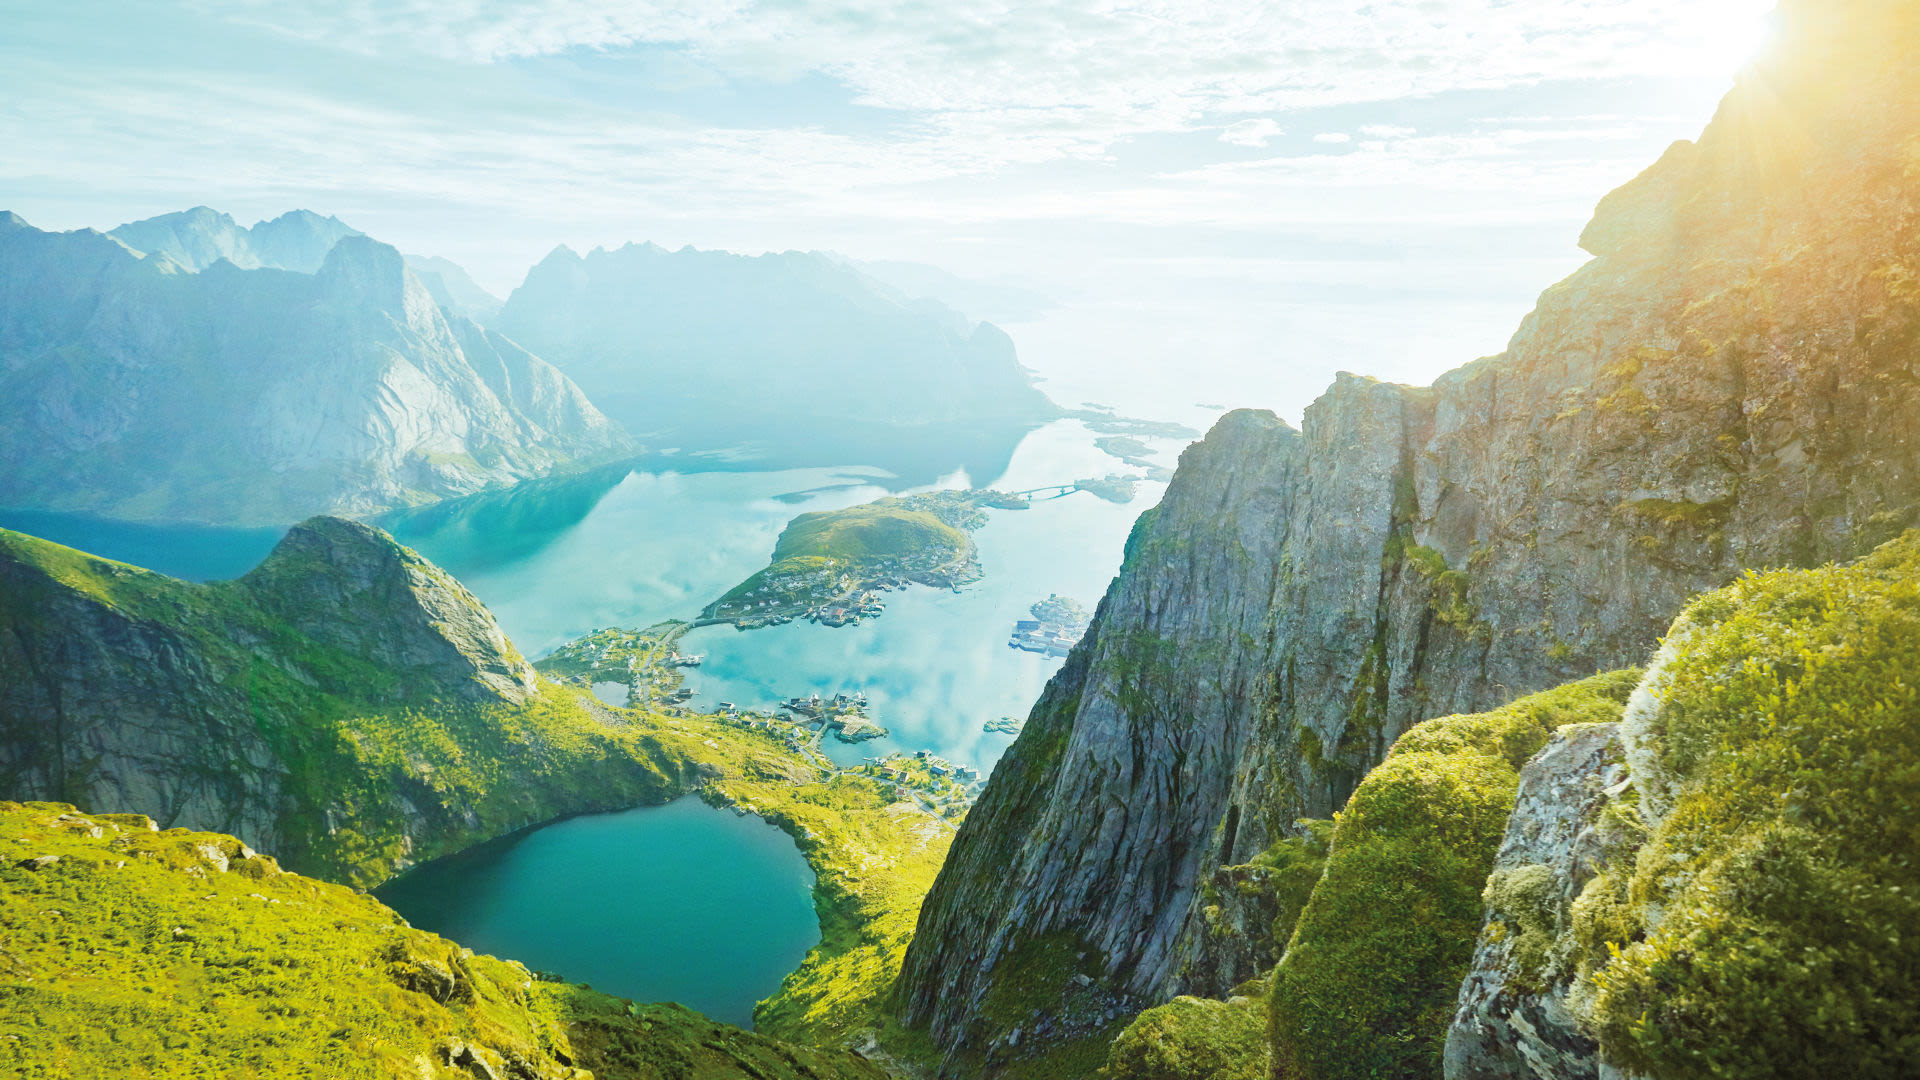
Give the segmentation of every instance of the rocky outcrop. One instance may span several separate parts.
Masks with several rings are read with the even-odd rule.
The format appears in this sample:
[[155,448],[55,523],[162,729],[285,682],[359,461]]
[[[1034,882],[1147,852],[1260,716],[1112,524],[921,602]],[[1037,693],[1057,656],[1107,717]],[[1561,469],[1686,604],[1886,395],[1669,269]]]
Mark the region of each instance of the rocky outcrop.
[[395,672],[406,685],[468,700],[525,702],[535,691],[535,675],[479,599],[444,571],[375,528],[356,522],[323,516],[293,527],[265,562],[240,581],[262,611],[311,640]]
[[1522,771],[1518,798],[1487,887],[1488,913],[1446,1042],[1444,1065],[1446,1080],[1598,1080],[1597,1045],[1566,1006],[1566,994],[1572,975],[1571,957],[1564,954],[1564,939],[1570,927],[1573,903],[1618,844],[1603,816],[1611,797],[1626,785],[1626,771],[1617,723],[1566,727]]
[[320,512],[361,513],[460,495],[623,456],[632,444],[565,376],[518,345],[442,308],[390,247],[349,231],[328,241],[314,273],[242,268],[229,258],[242,242],[218,232],[163,230],[171,240],[146,256],[98,232],[46,233],[9,214],[0,217],[0,462],[0,504],[159,520],[278,525]]
[[1250,972],[1210,945],[1197,888],[1219,866],[1244,863],[1304,816],[1326,816],[1407,727],[1428,716],[1475,710],[1597,670],[1637,664],[1686,600],[1753,567],[1815,563],[1862,553],[1920,517],[1920,118],[1906,12],[1884,0],[1819,5],[1785,4],[1783,51],[1743,78],[1697,144],[1682,144],[1601,206],[1583,241],[1597,258],[1543,296],[1504,354],[1474,362],[1419,390],[1343,375],[1295,429],[1265,414],[1233,413],[1186,454],[1161,506],[1143,517],[1092,629],[1049,688],[961,832],[924,912],[898,991],[907,1016],[949,1047],[975,1037],[1001,962],[1028,942],[1066,933],[1100,953],[1107,983],[1146,1003],[1188,992],[1219,996]]

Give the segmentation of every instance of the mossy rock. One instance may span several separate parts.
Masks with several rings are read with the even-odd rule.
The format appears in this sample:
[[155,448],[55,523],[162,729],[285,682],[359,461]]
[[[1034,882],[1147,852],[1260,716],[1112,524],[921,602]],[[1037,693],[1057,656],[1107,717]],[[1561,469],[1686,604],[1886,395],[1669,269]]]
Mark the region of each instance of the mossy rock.
[[1139,1015],[1112,1043],[1105,1066],[1097,1075],[1100,1080],[1263,1080],[1268,1074],[1265,1015],[1261,1004],[1242,997],[1226,1002],[1183,996]]
[[1612,672],[1518,700],[1488,713],[1440,718],[1418,725],[1397,739],[1386,760],[1360,784],[1336,820],[1325,871],[1301,914],[1273,982],[1270,1004],[1273,1061],[1281,1075],[1300,1078],[1431,1077],[1437,1075],[1452,1010],[1483,921],[1483,892],[1515,801],[1520,767],[1566,724],[1618,720],[1638,673]]
[[1909,533],[1854,566],[1759,574],[1698,600],[1681,616],[1623,727],[1643,815],[1652,832],[1644,845],[1587,886],[1575,906],[1574,930],[1582,961],[1576,1009],[1599,1036],[1603,1059],[1651,1077],[1911,1077],[1920,1050],[1920,771],[1920,534]]

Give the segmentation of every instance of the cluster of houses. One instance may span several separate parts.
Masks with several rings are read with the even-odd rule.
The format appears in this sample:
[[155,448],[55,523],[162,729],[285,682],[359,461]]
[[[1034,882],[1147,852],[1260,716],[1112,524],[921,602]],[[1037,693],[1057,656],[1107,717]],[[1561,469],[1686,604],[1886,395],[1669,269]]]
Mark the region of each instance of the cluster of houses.
[[1057,658],[1065,658],[1084,633],[1084,627],[1077,632],[1059,624],[1047,625],[1036,619],[1018,619],[1008,642],[1009,647]]
[[1070,600],[1055,595],[1032,606],[1030,618],[1017,620],[1008,642],[1009,647],[1057,658],[1065,657],[1084,635],[1091,619],[1084,610]]
[[883,758],[868,758],[862,770],[876,778],[922,794],[939,811],[950,818],[963,813],[972,805],[981,773],[971,767],[955,764],[921,749],[912,756],[896,753]]

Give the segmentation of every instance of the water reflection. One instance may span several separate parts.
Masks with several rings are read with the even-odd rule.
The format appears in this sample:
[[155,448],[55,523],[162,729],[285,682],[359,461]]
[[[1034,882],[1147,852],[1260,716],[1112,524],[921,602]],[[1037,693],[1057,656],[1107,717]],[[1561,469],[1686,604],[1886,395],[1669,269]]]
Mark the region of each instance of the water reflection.
[[287,530],[283,526],[244,528],[185,525],[155,525],[108,520],[83,515],[33,510],[0,510],[0,526],[103,557],[131,564],[190,581],[224,580],[239,577],[262,561]]
[[590,515],[598,505],[634,468],[631,462],[598,467],[585,473],[526,482],[501,492],[490,492],[379,515],[367,520],[402,538],[409,535],[433,535],[449,570],[459,565],[470,571],[509,565],[530,558]]
[[[682,648],[709,654],[689,682],[701,705],[728,699],[749,707],[809,693],[865,690],[892,739],[851,747],[828,740],[828,751],[844,762],[896,748],[926,749],[985,768],[997,761],[1012,736],[982,732],[981,724],[1002,715],[1023,716],[1062,661],[1007,648],[1007,633],[1031,604],[1057,591],[1092,608],[1118,568],[1127,534],[1139,512],[1157,501],[1164,485],[1145,484],[1133,502],[1118,506],[1081,493],[1018,511],[991,511],[989,524],[975,533],[986,577],[959,593],[917,587],[888,595],[886,614],[857,626],[834,629],[801,622],[744,633],[722,625],[692,632]],[[667,618],[691,618],[710,601],[764,565],[781,529],[797,513],[855,505],[888,492],[874,469],[819,468],[755,472],[632,472],[596,502],[589,514],[530,553],[507,561],[493,558],[491,535],[481,530],[433,528],[423,517],[396,522],[398,537],[449,568],[492,608],[521,649],[536,657],[588,631],[607,626],[641,627]],[[1004,470],[983,484],[1013,491],[1125,470],[1093,445],[1094,435],[1078,422],[1062,421],[1029,434]],[[1180,443],[1148,439],[1170,466]],[[974,478],[958,472],[941,478],[940,486],[967,486]]]

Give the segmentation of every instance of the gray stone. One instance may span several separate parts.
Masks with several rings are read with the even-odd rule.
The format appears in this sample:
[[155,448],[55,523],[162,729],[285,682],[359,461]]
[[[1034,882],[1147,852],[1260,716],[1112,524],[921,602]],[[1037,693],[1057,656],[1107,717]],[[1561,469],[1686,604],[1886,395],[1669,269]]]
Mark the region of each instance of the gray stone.
[[[1599,870],[1609,840],[1600,815],[1626,774],[1618,724],[1596,724],[1564,729],[1523,769],[1516,804],[1494,866],[1488,892],[1491,908],[1448,1034],[1443,1062],[1446,1080],[1597,1080],[1597,1046],[1566,1007],[1569,968],[1550,952],[1538,970],[1524,970],[1514,947],[1529,923],[1557,937],[1568,930],[1572,902]],[[1497,905],[1504,884],[1519,875],[1532,875],[1529,911],[1504,910]]]

